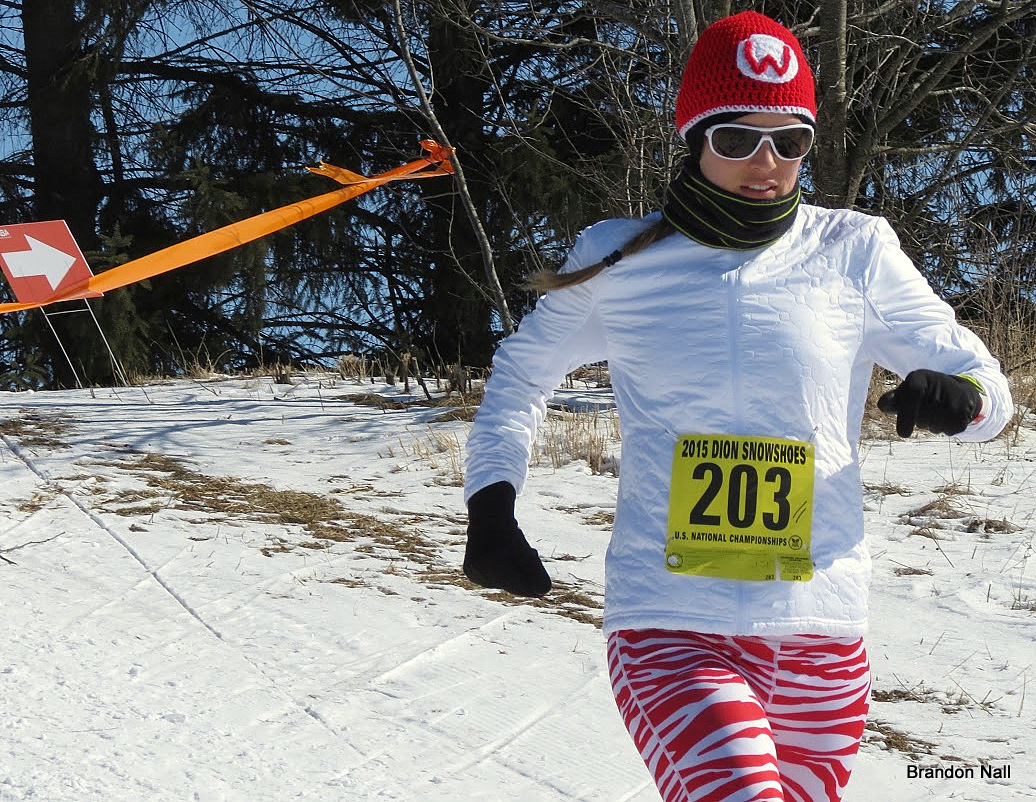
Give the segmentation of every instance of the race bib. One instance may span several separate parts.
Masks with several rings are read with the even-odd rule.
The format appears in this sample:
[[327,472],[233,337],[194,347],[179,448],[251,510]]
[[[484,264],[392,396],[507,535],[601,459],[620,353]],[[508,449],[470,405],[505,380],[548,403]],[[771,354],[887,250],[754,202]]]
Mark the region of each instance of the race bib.
[[810,443],[766,437],[715,435],[683,435],[677,440],[673,460],[665,560],[669,572],[727,579],[805,581],[812,579],[811,537],[814,479],[814,447]]

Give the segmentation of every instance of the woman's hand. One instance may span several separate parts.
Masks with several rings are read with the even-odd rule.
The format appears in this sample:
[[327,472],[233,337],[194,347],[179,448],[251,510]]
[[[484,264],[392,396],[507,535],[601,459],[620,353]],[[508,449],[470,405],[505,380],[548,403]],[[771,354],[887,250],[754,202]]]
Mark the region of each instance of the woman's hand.
[[897,434],[904,438],[910,437],[915,426],[940,434],[953,435],[960,433],[978,416],[982,408],[982,398],[978,383],[968,377],[952,375],[924,369],[910,372],[898,387],[882,395],[877,402],[878,409],[885,413],[897,415]]
[[551,581],[536,551],[527,542],[514,517],[515,488],[507,482],[498,482],[476,492],[468,502],[469,522],[467,533],[468,538],[463,566],[466,576],[473,582],[483,587],[501,589],[517,595],[539,597],[551,590]]

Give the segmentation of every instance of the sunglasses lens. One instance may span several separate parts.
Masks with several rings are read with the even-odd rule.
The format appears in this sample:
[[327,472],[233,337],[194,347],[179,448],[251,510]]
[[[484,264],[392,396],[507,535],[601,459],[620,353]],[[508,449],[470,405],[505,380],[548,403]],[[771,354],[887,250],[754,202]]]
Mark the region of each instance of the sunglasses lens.
[[812,131],[806,127],[774,132],[772,139],[777,155],[786,160],[792,160],[800,158],[806,155],[812,145],[813,137]]
[[720,124],[709,130],[709,139],[712,150],[718,155],[724,158],[737,160],[746,159],[756,152],[764,135],[770,140],[778,157],[787,160],[794,160],[804,157],[812,146],[814,138],[813,130],[808,126],[799,127],[782,130],[760,130],[745,126]]
[[719,156],[730,159],[743,159],[750,155],[757,147],[761,137],[760,133],[747,128],[718,126],[711,133],[711,145],[713,149]]

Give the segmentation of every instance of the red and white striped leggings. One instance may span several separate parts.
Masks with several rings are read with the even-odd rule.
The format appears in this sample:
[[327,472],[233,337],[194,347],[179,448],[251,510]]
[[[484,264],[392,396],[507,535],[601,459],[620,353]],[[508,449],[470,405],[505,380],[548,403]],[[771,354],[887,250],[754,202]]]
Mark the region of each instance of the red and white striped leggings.
[[838,802],[846,788],[862,735],[869,702],[870,670],[862,639],[803,635],[787,637],[738,637],[660,630],[620,630],[608,636],[608,653],[611,681],[619,711],[665,802],[759,802],[765,801]]

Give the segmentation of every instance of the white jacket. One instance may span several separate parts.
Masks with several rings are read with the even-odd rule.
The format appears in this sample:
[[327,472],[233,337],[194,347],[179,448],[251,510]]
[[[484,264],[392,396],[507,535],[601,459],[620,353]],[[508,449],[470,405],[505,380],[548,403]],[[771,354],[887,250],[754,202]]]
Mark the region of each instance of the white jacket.
[[[857,443],[873,362],[902,376],[918,368],[972,376],[986,389],[985,417],[957,436],[962,441],[981,441],[997,436],[1012,416],[1012,401],[999,365],[976,335],[958,324],[950,307],[937,297],[900,248],[897,238],[884,219],[849,211],[801,205],[793,227],[776,244],[762,250],[734,251],[704,247],[676,233],[621,261],[585,283],[546,294],[495,354],[493,372],[467,444],[465,500],[483,487],[503,479],[522,491],[536,430],[546,413],[546,402],[569,371],[582,364],[607,360],[621,425],[622,447],[617,509],[606,564],[604,630],[658,628],[738,635],[822,634],[855,637],[866,629],[870,558],[864,539]],[[669,573],[665,559],[673,451],[679,436],[692,433],[769,436],[815,444],[812,538],[813,579],[807,581],[748,581]],[[577,239],[564,270],[596,263],[657,219],[657,214],[642,220],[607,220],[588,228]]]

